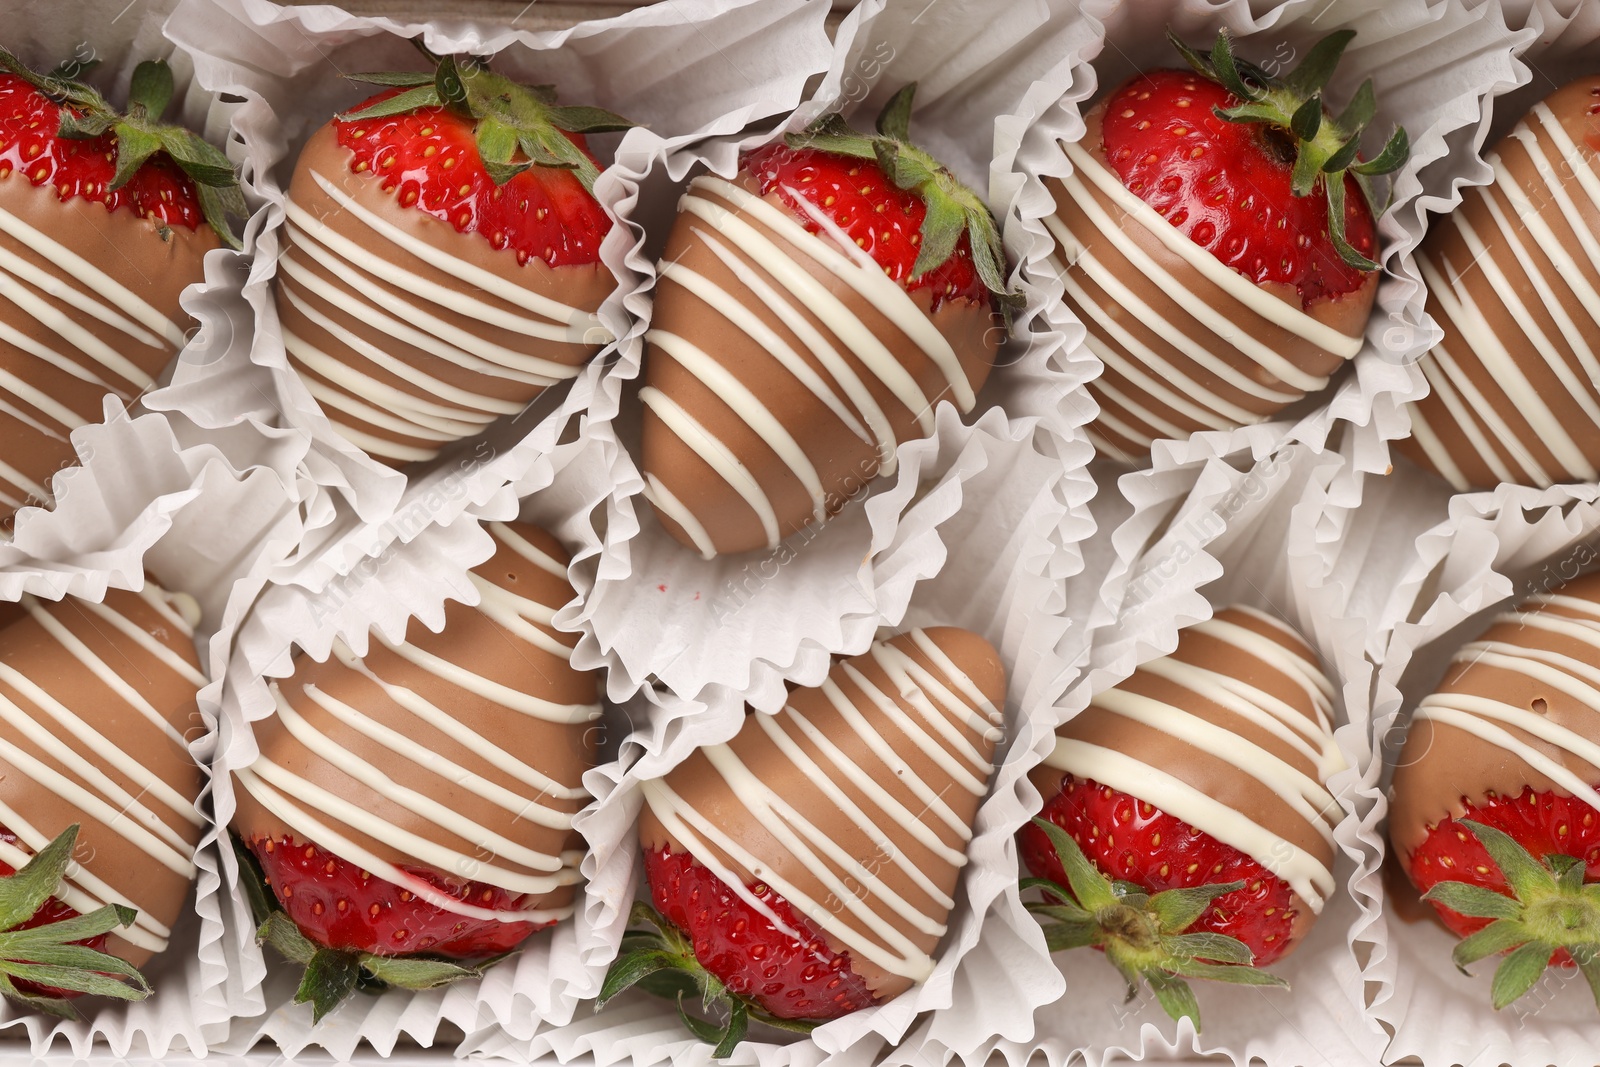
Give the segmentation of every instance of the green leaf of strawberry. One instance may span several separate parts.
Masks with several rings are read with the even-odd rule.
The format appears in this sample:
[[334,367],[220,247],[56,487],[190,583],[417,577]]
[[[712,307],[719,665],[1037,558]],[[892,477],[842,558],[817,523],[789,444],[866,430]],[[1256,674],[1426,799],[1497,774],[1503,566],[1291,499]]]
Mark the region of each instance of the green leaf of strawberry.
[[138,970],[115,956],[75,942],[88,941],[132,924],[137,914],[130,908],[114,904],[55,922],[26,927],[59,890],[75,849],[79,827],[74,823],[12,875],[0,877],[0,994],[38,1011],[66,1019],[77,1019],[77,1011],[66,997],[29,993],[16,986],[19,981],[62,993],[89,994],[131,1001],[147,998],[151,988]]
[[1600,883],[1584,883],[1586,864],[1579,858],[1556,853],[1537,859],[1520,843],[1504,831],[1464,817],[1455,821],[1481,843],[1508,888],[1508,894],[1457,880],[1434,883],[1421,898],[1463,916],[1494,919],[1489,925],[1459,942],[1452,953],[1453,963],[1466,974],[1470,965],[1493,955],[1505,954],[1492,979],[1491,1000],[1498,1011],[1526,994],[1543,975],[1553,955],[1564,949],[1579,966],[1600,1008]]
[[1030,912],[1056,921],[1042,924],[1046,942],[1052,952],[1067,948],[1099,947],[1125,980],[1131,1000],[1141,981],[1149,986],[1162,1008],[1174,1019],[1189,1018],[1199,1031],[1200,1014],[1197,1000],[1184,979],[1197,978],[1263,987],[1288,988],[1283,980],[1253,966],[1253,953],[1241,940],[1211,931],[1186,932],[1217,898],[1243,888],[1242,881],[1147,893],[1131,883],[1113,881],[1100,872],[1069,834],[1050,821],[1036,818],[1033,823],[1047,836],[1068,879],[1067,887],[1043,878],[1021,879],[1021,889],[1037,889],[1060,903],[1029,903]]

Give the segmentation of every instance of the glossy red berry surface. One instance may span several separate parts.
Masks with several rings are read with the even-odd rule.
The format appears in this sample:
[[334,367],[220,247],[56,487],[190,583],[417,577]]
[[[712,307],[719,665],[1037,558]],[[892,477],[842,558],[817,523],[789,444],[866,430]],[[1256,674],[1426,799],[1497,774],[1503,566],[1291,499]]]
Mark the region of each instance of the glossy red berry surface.
[[[1514,799],[1490,793],[1478,803],[1465,803],[1463,818],[1503,831],[1536,858],[1554,855],[1574,856],[1585,864],[1585,882],[1600,882],[1600,816],[1590,804],[1574,797],[1562,797],[1550,792],[1536,792],[1528,786]],[[1454,881],[1476,885],[1510,896],[1510,889],[1504,877],[1478,839],[1453,818],[1447,818],[1429,829],[1423,842],[1414,852],[1407,872],[1416,888],[1425,893],[1439,882]],[[1444,924],[1463,938],[1487,926],[1491,920],[1464,916],[1438,905],[1433,905]],[[1564,965],[1572,962],[1566,950],[1558,950],[1551,959]]]
[[[1104,107],[1102,141],[1106,158],[1125,186],[1196,243],[1254,282],[1293,285],[1304,306],[1357,290],[1369,275],[1343,262],[1328,233],[1326,197],[1320,193],[1296,197],[1290,188],[1294,157],[1292,138],[1264,124],[1227,122],[1213,112],[1240,102],[1220,85],[1190,71],[1156,70],[1137,76],[1116,91]],[[1369,259],[1376,253],[1375,227],[1369,206],[1353,175],[1345,175],[1346,240]]]
[[[1290,886],[1251,857],[1147,803],[1094,782],[1067,775],[1059,792],[1047,801],[1040,816],[1065,830],[1101,872],[1112,878],[1132,882],[1152,893],[1173,889],[1242,881],[1245,887],[1218,898],[1188,930],[1216,932],[1236,938],[1252,950],[1255,965],[1265,967],[1279,959],[1290,946],[1295,916]],[[1030,824],[1018,835],[1023,862],[1033,874],[1066,885],[1066,875],[1045,832]]]
[[204,220],[193,182],[163,153],[150,158],[120,190],[109,189],[115,173],[115,137],[109,133],[87,140],[59,138],[60,108],[18,76],[0,73],[0,179],[24,178],[35,186],[49,186],[60,200],[96,203],[111,211],[125,209],[171,227],[182,226],[194,231]]
[[[77,917],[80,913],[52,895],[31,918],[11,928],[17,930],[31,929]],[[36,983],[18,979],[15,984],[24,994],[56,998],[77,998],[81,993],[51,987],[41,986]],[[105,952],[109,933],[72,943]],[[16,846],[19,840],[8,830],[0,827],[0,841]],[[15,873],[14,868],[0,860],[0,876],[9,876]]]
[[690,855],[663,848],[646,852],[646,875],[656,910],[690,936],[696,959],[732,992],[748,996],[778,1018],[818,1020],[835,1018],[871,1005],[875,998],[852,968],[849,953],[833,953],[812,925],[770,887],[756,884],[748,888],[787,928],[779,928]]
[[[410,892],[309,844],[291,838],[252,837],[245,842],[259,862],[271,890],[300,931],[315,943],[330,948],[386,955],[425,954],[463,960],[484,958],[508,951],[545,924],[469,918],[427,903]],[[495,911],[511,911],[521,906],[522,897],[478,882],[451,882],[427,869],[407,867],[407,871],[460,901]]]
[[[403,206],[418,209],[452,225],[459,232],[477,234],[524,264],[534,257],[554,266],[598,263],[600,246],[612,222],[572,170],[534,166],[497,186],[485,169],[476,146],[475,124],[471,119],[443,107],[427,107],[402,115],[354,121],[333,120],[338,143],[351,152],[350,171],[373,178]],[[398,92],[390,89],[351,109],[352,113]],[[565,135],[586,152],[586,140],[582,134]]]
[[811,149],[797,149],[775,143],[745,155],[741,166],[754,178],[763,196],[775,190],[810,232],[821,235],[824,229],[801,204],[802,200],[822,213],[908,292],[931,288],[934,307],[952,298],[988,305],[991,298],[973,263],[969,236],[962,235],[948,260],[915,279],[910,275],[921,245],[921,227],[927,211],[924,201],[913,192],[896,188],[875,162]]

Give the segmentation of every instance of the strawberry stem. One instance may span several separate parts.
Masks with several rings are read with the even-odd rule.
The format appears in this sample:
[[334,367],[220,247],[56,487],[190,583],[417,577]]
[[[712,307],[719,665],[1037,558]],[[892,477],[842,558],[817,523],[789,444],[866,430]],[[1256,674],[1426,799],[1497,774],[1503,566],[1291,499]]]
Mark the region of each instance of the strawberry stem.
[[58,136],[71,139],[92,139],[111,132],[115,136],[116,170],[110,189],[121,189],[155,153],[165,153],[194,183],[202,214],[222,242],[231,249],[242,250],[242,244],[231,221],[249,214],[233,164],[222,151],[185,126],[160,122],[175,93],[171,69],[162,59],[140,62],[131,78],[128,111],[119,113],[94,87],[62,73],[70,67],[80,73],[89,68],[86,64],[64,64],[49,76],[35,73],[10,52],[0,46],[0,68],[24,80],[61,108]]
[[[770,1014],[751,998],[732,992],[697,960],[688,936],[648,904],[635,900],[620,952],[608,971],[594,1006],[597,1011],[613,998],[634,985],[654,995],[675,1000],[682,1023],[698,1039],[713,1046],[712,1058],[721,1059],[730,1056],[746,1035],[751,1021],[792,1032],[809,1033],[817,1024],[803,1020],[784,1019]],[[703,1013],[727,1012],[726,1020],[719,1024],[691,1015],[685,1006],[685,999],[698,996]]]
[[1291,188],[1295,196],[1313,196],[1319,188],[1327,201],[1327,224],[1332,243],[1345,263],[1361,271],[1375,271],[1379,265],[1351,246],[1346,238],[1345,174],[1352,175],[1374,213],[1380,211],[1368,179],[1398,170],[1409,157],[1409,139],[1404,128],[1397,126],[1377,156],[1364,162],[1359,159],[1359,142],[1376,114],[1376,98],[1369,78],[1335,119],[1325,111],[1323,93],[1355,31],[1339,30],[1319,40],[1295,69],[1280,80],[1235,55],[1228,30],[1221,29],[1208,57],[1187,46],[1169,29],[1167,38],[1197,73],[1222,85],[1241,102],[1230,108],[1214,108],[1215,116],[1229,122],[1263,125],[1288,137],[1293,161]]
[[1472,820],[1459,819],[1458,823],[1477,838],[1508,885],[1508,894],[1465,882],[1437,882],[1421,899],[1465,916],[1493,920],[1485,928],[1459,942],[1451,954],[1454,964],[1465,974],[1469,965],[1506,952],[1492,979],[1491,997],[1494,1008],[1500,1010],[1526,994],[1540,980],[1556,950],[1565,949],[1579,968],[1600,1008],[1600,883],[1584,883],[1586,867],[1581,859],[1556,853],[1537,860],[1508,833]]
[[1199,1004],[1184,978],[1196,978],[1263,987],[1287,988],[1287,982],[1255,967],[1250,949],[1236,938],[1209,931],[1187,932],[1218,898],[1245,886],[1240,881],[1149,893],[1136,884],[1106,878],[1063,828],[1038,817],[1032,821],[1047,835],[1067,876],[1067,887],[1047,878],[1021,878],[1021,889],[1038,889],[1045,899],[1027,902],[1028,909],[1038,917],[1050,952],[1097,946],[1123,977],[1130,1002],[1137,994],[1141,981],[1149,987],[1160,1005],[1174,1019],[1190,1018],[1198,1033],[1201,1027]]

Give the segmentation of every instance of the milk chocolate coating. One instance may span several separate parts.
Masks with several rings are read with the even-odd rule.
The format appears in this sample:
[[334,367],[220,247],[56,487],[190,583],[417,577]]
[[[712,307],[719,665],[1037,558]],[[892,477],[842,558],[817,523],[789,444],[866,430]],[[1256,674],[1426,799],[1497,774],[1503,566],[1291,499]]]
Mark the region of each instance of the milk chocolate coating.
[[[191,880],[160,863],[127,834],[129,825],[137,822],[136,812],[85,769],[93,768],[151,811],[184,841],[183,860],[191,859],[204,825],[194,809],[204,778],[188,751],[89,667],[89,661],[48,630],[43,618],[57,623],[154,709],[180,735],[192,741],[204,729],[196,704],[197,684],[122,632],[92,605],[70,597],[58,603],[36,601],[26,598],[27,616],[0,631],[0,739],[0,805],[17,814],[48,843],[74,823],[81,825],[74,859],[143,915],[169,928],[178,920]],[[112,589],[103,604],[197,672],[201,670],[191,632],[186,633],[140,594]],[[59,721],[26,691],[30,682],[186,800],[188,817],[161,802],[147,787],[91,748],[86,735]],[[85,810],[15,759],[14,749],[104,801],[115,818]],[[141,967],[154,953],[113,933],[106,950]],[[28,737],[17,722],[29,718],[71,749],[70,760]]]
[[1445,336],[1421,362],[1431,394],[1411,407],[1414,435],[1398,445],[1406,455],[1449,480],[1459,490],[1490,488],[1504,481],[1539,487],[1570,481],[1594,481],[1600,468],[1600,326],[1596,313],[1600,279],[1600,208],[1595,204],[1597,128],[1594,108],[1600,104],[1600,74],[1579,79],[1546,98],[1485,156],[1497,171],[1491,185],[1467,189],[1457,210],[1435,221],[1416,259],[1429,288],[1426,308]]
[[1497,619],[1481,638],[1458,651],[1439,687],[1413,718],[1392,782],[1389,834],[1403,869],[1409,873],[1413,854],[1440,820],[1464,816],[1466,803],[1481,804],[1490,794],[1514,799],[1527,787],[1565,797],[1573,792],[1529,764],[1524,756],[1455,723],[1429,718],[1429,703],[1457,704],[1451,697],[1496,701],[1498,715],[1486,724],[1570,772],[1589,787],[1600,787],[1600,769],[1566,747],[1532,731],[1559,728],[1591,743],[1600,741],[1600,708],[1550,682],[1515,669],[1513,665],[1551,671],[1565,687],[1582,692],[1590,690],[1600,632],[1600,575],[1587,575],[1560,588],[1552,598],[1535,597]]
[[[737,378],[786,429],[815,468],[823,490],[826,513],[830,518],[879,474],[878,444],[864,440],[743,327],[664,271],[657,289],[644,358],[643,381],[679,404],[748,470],[774,507],[780,539],[814,523],[813,497],[785,460],[740,415],[731,399],[651,342],[663,332],[686,339]],[[867,421],[799,333],[785,323],[746,277],[774,290],[841,356],[885,413],[897,442],[921,437],[917,411],[909,410],[810,306],[792,293],[728,235],[714,236],[738,258],[738,271],[723,263],[706,240],[711,224],[680,208],[661,261],[693,271],[716,284],[796,352],[862,423]],[[721,555],[767,547],[770,541],[756,512],[740,493],[646,405],[642,431],[642,471],[658,480],[698,519]],[[844,304],[912,376],[924,394],[933,400],[950,395],[948,381],[931,357],[866,298],[760,220],[708,194],[779,247],[791,262]],[[922,288],[908,295],[950,344],[971,387],[977,391],[987,378],[1003,334],[989,305],[952,297],[932,311],[932,289]],[[656,516],[684,546],[698,547],[682,526],[658,506]],[[794,214],[775,191],[762,198],[789,216]],[[733,184],[757,194],[755,180],[742,171]],[[810,236],[810,240],[833,244],[827,236]]]
[[[1334,850],[1314,825],[1271,789],[1264,780],[1177,736],[1107,709],[1104,694],[1058,730],[1058,737],[1073,739],[1120,752],[1173,777],[1227,806],[1332,869]],[[1140,668],[1111,692],[1141,695],[1195,716],[1267,751],[1317,782],[1326,784],[1322,767],[1268,729],[1188,684],[1158,674],[1164,662],[1198,667],[1262,691],[1319,726],[1325,755],[1336,752],[1330,731],[1304,685],[1271,661],[1201,624],[1183,631],[1172,655]],[[1270,642],[1320,677],[1314,653],[1300,636],[1275,619],[1255,611],[1229,607],[1215,613],[1215,622],[1234,624]],[[1059,793],[1065,772],[1046,763],[1030,771],[1030,778],[1047,800]],[[1293,897],[1294,921],[1289,952],[1315,921],[1315,912],[1297,892]],[[1191,822],[1183,811],[1166,810],[1167,814]],[[1329,827],[1339,819],[1337,811],[1326,813]]]
[[[961,869],[914,838],[860,788],[837,770],[838,764],[790,720],[797,712],[919,819],[946,847],[964,852],[966,846],[856,730],[820,689],[796,689],[774,721],[887,836],[898,854],[906,857],[946,895],[954,895]],[[884,850],[858,827],[759,726],[753,713],[727,746],[760,781],[818,826],[827,838],[866,864],[877,856],[876,875],[922,914],[943,924],[949,913],[883,855]],[[737,795],[700,749],[666,776],[665,784],[760,862],[768,877],[793,884],[814,902],[838,901],[836,895]],[[828,676],[910,770],[910,777],[926,781],[967,827],[971,826],[983,797],[970,792],[920,748],[849,678],[846,665],[854,667],[919,725],[926,722],[869,653],[836,663]],[[1004,705],[1005,673],[997,652],[977,634],[941,626],[923,631],[975,685],[993,709]],[[890,999],[914,984],[854,953],[851,965],[880,1000]],[[926,954],[934,952],[940,937],[919,932],[863,885],[858,897]],[[651,806],[648,801],[640,816],[640,840],[646,850],[686,851]],[[845,949],[823,921],[844,921],[852,931],[871,937],[867,924],[843,907],[824,907],[822,913],[806,912],[834,953]],[[943,681],[945,676],[907,634],[884,643],[903,652]],[[992,758],[995,736],[960,724],[960,736],[987,760]],[[719,849],[713,848],[717,861],[749,885],[764,880]],[[827,869],[844,878],[843,869],[828,861]],[[941,737],[943,750],[954,755],[955,747]]]
[[[533,337],[379,278],[345,256],[337,247],[299,238],[293,217],[285,230],[283,260],[317,279],[312,284],[294,279],[281,263],[273,291],[291,365],[305,379],[331,422],[378,459],[392,465],[431,458],[447,442],[474,435],[499,415],[478,397],[506,404],[498,414],[512,414],[543,391],[544,386],[507,376],[488,363],[466,366],[427,348],[416,333],[404,338],[381,326],[380,316],[395,319],[436,345],[442,338],[426,316],[473,337],[470,356],[482,356],[481,343],[497,344],[521,354],[575,367],[587,362],[603,346],[579,330],[575,341]],[[484,270],[521,288],[592,313],[615,288],[615,278],[602,263],[553,267],[533,256],[520,265],[513,249],[496,249],[483,234],[466,233],[420,209],[401,205],[376,176],[352,172],[353,153],[341,146],[331,123],[311,136],[298,159],[288,199],[341,237],[399,269],[491,309],[526,320],[551,321],[444,269],[454,261]],[[389,239],[318,185],[317,174],[358,205],[434,251],[425,258]],[[455,414],[429,430],[402,408],[413,403],[441,406]],[[340,382],[306,365],[308,348],[342,365]],[[410,315],[374,305],[371,294],[387,294],[414,309]],[[362,352],[369,345],[401,365],[385,367]],[[408,398],[407,405],[397,404],[391,389]],[[331,258],[338,272],[315,258]]]
[[[90,302],[131,320],[128,309],[88,278],[77,277],[71,265],[7,228],[0,228],[0,253],[14,257],[58,283],[48,289],[25,277],[21,267],[6,267],[18,294],[43,305],[42,315],[62,317],[69,326],[50,325],[14,296],[0,295],[0,374],[13,376],[19,384],[0,382],[0,508],[0,522],[8,524],[20,505],[49,503],[50,483],[57,471],[77,463],[68,435],[77,425],[101,422],[103,398],[112,393],[126,404],[146,388],[149,382],[132,381],[85,350],[63,330],[84,330],[153,380],[178,352],[172,340],[139,325],[143,338],[108,323],[85,310]],[[0,178],[0,211],[43,234],[92,265],[185,331],[193,324],[178,298],[186,286],[203,281],[203,255],[220,244],[211,228],[165,227],[126,208],[110,212],[99,204],[76,199],[63,203],[52,187],[36,187],[20,172]],[[38,353],[47,349],[59,363]],[[49,400],[26,394],[33,389]]]
[[[311,697],[314,691],[350,706],[369,719],[424,746],[427,751],[538,805],[574,814],[586,800],[542,794],[488,759],[485,754],[404,707],[371,677],[415,692],[462,726],[568,789],[581,789],[583,772],[593,764],[594,736],[589,723],[561,723],[513,710],[407,659],[373,635],[366,657],[349,663],[337,655],[322,663],[300,658],[293,676],[276,684],[284,700],[328,741],[310,749],[275,715],[254,726],[262,763],[274,764],[359,807],[375,819],[466,857],[476,857],[520,875],[544,874],[460,836],[357,779],[330,759],[330,753],[348,753],[374,766],[392,780],[444,806],[493,833],[549,857],[583,845],[574,831],[541,825],[460,785],[447,768],[413,761],[339,719]],[[517,692],[562,704],[590,704],[598,699],[595,673],[574,670],[567,660],[519,636],[478,607],[448,601],[443,631],[435,634],[413,619],[406,634],[406,644]],[[549,573],[513,549],[497,533],[495,554],[472,573],[485,583],[558,609],[575,595],[567,578]],[[308,840],[308,834],[271,813],[236,776],[237,811],[232,824],[241,837]],[[314,817],[380,860],[406,869],[432,866],[320,809]],[[568,557],[552,536],[528,524],[510,523],[509,529],[564,566]],[[575,892],[570,883],[543,894],[524,896],[518,907],[543,910],[566,907]],[[450,884],[486,880],[465,867],[437,872]],[[568,648],[577,638],[550,630],[547,635]],[[310,841],[321,848],[334,849],[328,841]]]
[[[1058,216],[1091,257],[1166,323],[1153,322],[1144,310],[1124,306],[1058,244],[1057,252],[1069,278],[1087,298],[1088,306],[1068,291],[1063,300],[1088,330],[1090,349],[1106,360],[1106,352],[1146,374],[1181,398],[1206,409],[1213,416],[1206,422],[1182,410],[1109,362],[1103,374],[1086,386],[1102,410],[1090,433],[1100,453],[1130,462],[1148,455],[1153,439],[1185,437],[1198,430],[1231,428],[1270,417],[1305,394],[1286,383],[1186,310],[1177,294],[1165,290],[1105,236],[1057,177],[1045,181],[1055,200]],[[1082,174],[1078,179],[1095,202],[1134,244],[1177,281],[1179,289],[1218,313],[1237,332],[1260,342],[1304,372],[1320,377],[1331,375],[1345,360],[1255,311],[1173,250]],[[1293,286],[1272,282],[1256,287],[1348,337],[1362,335],[1376,295],[1379,272],[1371,272],[1356,291],[1303,304]],[[1290,397],[1280,402],[1251,394],[1179,349],[1174,336],[1188,339],[1249,380]],[[1109,96],[1085,113],[1086,132],[1078,144],[1115,179],[1103,145],[1102,123]],[[1162,368],[1152,366],[1139,349],[1146,349],[1193,382],[1198,389],[1168,377]],[[1210,394],[1252,415],[1242,421],[1219,410],[1204,394]],[[1130,401],[1155,418],[1144,417],[1130,408]]]

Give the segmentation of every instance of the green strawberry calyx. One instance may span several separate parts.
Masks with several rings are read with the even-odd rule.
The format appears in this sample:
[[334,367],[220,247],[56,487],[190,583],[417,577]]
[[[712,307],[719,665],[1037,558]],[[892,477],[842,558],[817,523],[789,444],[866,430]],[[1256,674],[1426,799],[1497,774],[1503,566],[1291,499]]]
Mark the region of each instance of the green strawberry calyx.
[[430,51],[418,37],[412,43],[433,66],[431,72],[378,72],[347,75],[352,81],[404,90],[365,107],[339,115],[339,121],[360,121],[406,114],[424,108],[445,107],[475,123],[477,149],[490,179],[499,186],[535,166],[571,170],[592,196],[599,171],[593,160],[566,133],[620,132],[638,125],[615,113],[593,106],[558,106],[554,85],[525,85],[489,69],[488,60],[477,56],[444,56]]
[[15,983],[19,980],[66,992],[104,996],[126,1001],[144,1000],[152,989],[139,971],[118,957],[78,943],[133,925],[137,912],[121,904],[108,904],[88,913],[26,929],[19,928],[36,915],[59,890],[66,876],[80,828],[74,823],[12,875],[0,877],[0,995],[39,1012],[74,1021],[79,1015],[70,1001],[63,997],[25,993]]
[[95,88],[67,73],[85,71],[91,64],[66,64],[46,76],[33,71],[9,51],[0,46],[0,69],[25,81],[60,108],[59,137],[86,141],[110,133],[115,139],[115,171],[109,189],[121,189],[156,152],[164,153],[193,181],[202,214],[222,242],[234,251],[243,248],[230,220],[249,214],[233,163],[218,148],[185,126],[160,122],[176,91],[171,68],[162,60],[147,60],[137,65],[131,79],[126,112],[116,110]]
[[1579,858],[1554,853],[1538,859],[1506,832],[1471,820],[1456,820],[1479,840],[1507,883],[1509,895],[1482,886],[1456,881],[1440,882],[1431,887],[1422,899],[1469,917],[1492,919],[1486,927],[1459,942],[1451,954],[1454,964],[1465,974],[1470,965],[1490,956],[1505,953],[1492,978],[1491,997],[1495,1010],[1504,1008],[1531,990],[1543,975],[1555,951],[1565,949],[1586,979],[1598,1007],[1600,1003],[1600,883],[1585,883],[1586,864]]
[[[634,985],[656,996],[675,1001],[683,1024],[697,1039],[713,1046],[712,1057],[718,1059],[729,1057],[746,1035],[751,1021],[792,1032],[809,1033],[816,1023],[775,1017],[751,998],[732,992],[697,960],[688,936],[644,901],[635,901],[619,953],[608,971],[594,1009],[598,1011],[615,996]],[[698,998],[704,1014],[727,1015],[719,1024],[691,1015],[685,1005],[686,998]]]
[[305,968],[293,1002],[312,1005],[314,1023],[319,1022],[355,991],[375,993],[391,987],[417,991],[432,989],[467,979],[480,978],[488,968],[512,954],[507,952],[471,965],[428,955],[389,956],[324,947],[307,938],[284,910],[269,888],[257,859],[236,835],[231,835],[240,868],[240,879],[257,925],[257,944],[270,944],[281,956]]
[[1254,966],[1251,950],[1236,938],[1209,931],[1187,932],[1216,899],[1245,886],[1239,881],[1150,893],[1130,882],[1110,880],[1098,870],[1068,833],[1053,823],[1037,817],[1033,822],[1047,835],[1068,878],[1066,887],[1048,878],[1022,878],[1021,889],[1037,889],[1045,899],[1027,902],[1028,909],[1039,917],[1050,952],[1082,947],[1098,947],[1126,981],[1128,1001],[1137,995],[1141,981],[1149,986],[1163,1009],[1174,1019],[1188,1018],[1199,1032],[1200,1010],[1195,996],[1185,979],[1199,978],[1236,984],[1287,989],[1287,982]]
[[801,133],[786,136],[787,146],[874,161],[897,188],[914,193],[926,204],[919,250],[910,274],[913,280],[942,265],[952,256],[963,233],[968,236],[976,273],[1008,318],[1022,304],[1021,296],[1009,288],[1005,277],[1006,255],[994,217],[980,196],[934,157],[909,139],[909,126],[917,83],[911,81],[892,96],[876,120],[876,134],[861,133],[838,112],[823,116]]
[[1377,103],[1372,80],[1367,78],[1337,117],[1325,115],[1323,93],[1355,31],[1346,29],[1332,32],[1317,42],[1295,69],[1280,79],[1235,54],[1228,30],[1221,29],[1208,55],[1190,48],[1169,29],[1167,38],[1196,73],[1225,87],[1240,103],[1233,107],[1213,109],[1216,116],[1228,122],[1264,125],[1282,135],[1294,159],[1291,187],[1297,197],[1320,192],[1326,199],[1329,236],[1340,257],[1353,269],[1375,271],[1379,265],[1350,246],[1345,236],[1345,174],[1353,175],[1375,215],[1379,210],[1369,179],[1396,171],[1409,159],[1410,141],[1404,128],[1397,126],[1377,156],[1363,162],[1358,155],[1361,139],[1377,113]]

